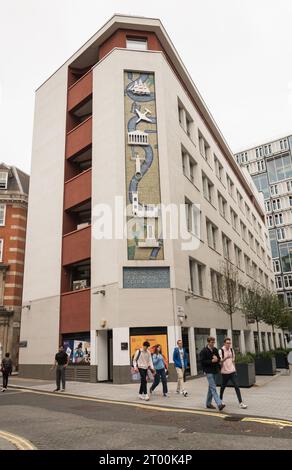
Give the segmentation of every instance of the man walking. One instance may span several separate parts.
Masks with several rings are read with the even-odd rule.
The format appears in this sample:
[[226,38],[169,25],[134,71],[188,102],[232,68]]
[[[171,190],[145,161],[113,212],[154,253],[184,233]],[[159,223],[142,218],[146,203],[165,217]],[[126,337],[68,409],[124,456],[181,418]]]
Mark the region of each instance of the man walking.
[[183,343],[181,339],[180,338],[177,342],[177,347],[174,348],[173,357],[173,361],[176,368],[177,376],[178,380],[177,381],[177,390],[176,390],[178,394],[181,393],[186,397],[188,394],[186,390],[184,388],[184,381],[185,371],[187,367],[188,363],[187,353],[186,352],[185,348],[183,348]]
[[222,402],[217,393],[216,386],[216,376],[219,371],[220,367],[220,357],[218,351],[215,347],[215,338],[211,336],[207,338],[207,345],[200,353],[200,359],[203,370],[206,375],[208,382],[208,390],[206,404],[206,408],[211,409],[215,409],[215,407],[212,403],[212,396],[216,403],[219,410],[221,411],[226,406]]
[[12,373],[12,361],[10,357],[9,358],[10,354],[7,352],[2,360],[1,365],[1,370],[2,374],[3,384],[2,392],[4,392],[7,390],[8,384],[8,378]]
[[65,391],[65,371],[67,366],[69,362],[69,357],[65,351],[64,350],[62,344],[59,348],[59,352],[57,354],[56,352],[54,363],[51,369],[54,369],[56,366],[56,386],[57,388],[53,391],[59,391],[60,389],[60,384],[62,380],[62,387],[61,392]]
[[247,405],[243,403],[240,390],[237,379],[235,364],[235,355],[233,350],[231,346],[231,338],[225,338],[223,347],[219,351],[221,361],[221,365],[222,383],[220,391],[220,398],[222,401],[224,392],[229,380],[230,380],[233,385],[235,389],[239,404],[239,408],[246,409]]
[[147,392],[147,374],[148,368],[154,374],[155,372],[152,359],[151,354],[149,350],[150,344],[148,341],[145,341],[142,348],[137,350],[134,356],[133,361],[133,366],[135,371],[140,373],[140,380],[141,380],[139,392],[139,398],[142,400],[149,401],[149,396]]

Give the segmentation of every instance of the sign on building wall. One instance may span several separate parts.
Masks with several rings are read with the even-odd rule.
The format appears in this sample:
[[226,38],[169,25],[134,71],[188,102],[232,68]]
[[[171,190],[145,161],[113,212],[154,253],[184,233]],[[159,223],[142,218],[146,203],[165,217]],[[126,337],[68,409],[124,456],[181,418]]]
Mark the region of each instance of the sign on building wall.
[[160,205],[161,201],[160,188],[159,162],[155,92],[155,82],[153,73],[133,72],[126,71],[124,75],[125,128],[126,154],[126,164],[127,216],[128,260],[159,260],[164,259],[162,226],[160,212]]

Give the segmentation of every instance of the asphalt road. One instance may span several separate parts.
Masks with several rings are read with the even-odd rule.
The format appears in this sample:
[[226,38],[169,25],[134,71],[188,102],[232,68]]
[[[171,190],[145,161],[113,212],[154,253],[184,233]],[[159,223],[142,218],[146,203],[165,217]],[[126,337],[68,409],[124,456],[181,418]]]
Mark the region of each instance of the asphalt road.
[[0,394],[0,431],[14,433],[31,441],[36,448],[40,450],[90,449],[97,450],[144,449],[148,450],[249,449],[292,449],[292,428],[282,428],[278,426],[232,420],[228,421],[214,416],[191,415],[187,413],[166,412],[127,406],[120,404],[99,403],[84,399],[80,400],[60,395],[36,393],[12,389]]

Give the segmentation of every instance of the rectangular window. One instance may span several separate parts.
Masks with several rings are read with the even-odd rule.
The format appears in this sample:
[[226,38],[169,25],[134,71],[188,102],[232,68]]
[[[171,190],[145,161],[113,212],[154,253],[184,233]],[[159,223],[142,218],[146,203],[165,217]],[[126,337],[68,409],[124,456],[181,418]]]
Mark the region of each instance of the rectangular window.
[[0,172],[0,189],[7,189],[8,173],[9,172]]
[[231,220],[232,226],[237,232],[238,229],[238,217],[236,213],[235,213],[233,209],[230,209],[231,216]]
[[245,268],[246,274],[250,275],[251,271],[250,258],[248,256],[244,255]]
[[220,193],[218,190],[218,202],[219,212],[222,217],[226,219],[227,217],[227,202]]
[[241,230],[241,235],[243,240],[246,241],[247,241],[247,229],[244,223],[241,220],[240,224]]
[[238,246],[234,245],[234,249],[235,257],[236,266],[240,269],[241,269],[241,264],[242,252]]
[[286,288],[292,288],[292,274],[287,274],[289,275],[285,275],[283,276],[284,286]]
[[291,208],[292,205],[292,196],[289,196],[289,204]]
[[126,47],[127,49],[140,50],[146,50],[148,49],[148,45],[147,40],[146,38],[126,38]]
[[273,217],[272,215],[268,215],[266,218],[268,227],[273,227],[274,223],[273,221]]
[[185,199],[186,219],[186,223],[188,231],[197,236],[199,236],[200,222],[200,213],[196,206],[190,201],[186,198]]
[[203,191],[204,196],[212,205],[213,203],[213,194],[214,186],[212,183],[204,173],[202,173]]
[[203,296],[204,291],[203,284],[203,275],[205,267],[194,259],[190,258],[189,261],[190,274],[191,286],[191,291],[198,295]]
[[292,191],[292,179],[291,181],[287,181],[286,186],[287,184],[287,191],[290,192]]
[[211,269],[210,268],[211,282],[212,294],[212,298],[213,300],[217,300],[219,296],[218,294],[219,294],[221,288],[222,280],[222,275],[219,273]]
[[277,231],[277,239],[280,240],[284,240],[286,237],[285,229],[283,228],[278,228]]
[[287,292],[286,294],[286,298],[287,306],[291,308],[292,306],[292,292]]
[[186,132],[188,136],[192,139],[192,132],[193,122],[189,115],[186,112]]
[[283,214],[282,213],[278,213],[274,215],[275,219],[275,225],[282,225],[284,222],[283,218]]
[[210,221],[207,219],[206,218],[206,222],[207,238],[209,247],[210,247],[216,250],[217,248],[217,244],[218,230],[216,226]]
[[243,206],[243,198],[241,194],[240,194],[238,190],[237,191],[237,198],[238,204],[241,210],[242,210]]
[[0,262],[4,261],[3,260],[3,247],[4,243],[3,239],[0,239]]
[[266,201],[265,203],[266,211],[269,212],[271,211],[271,202],[270,201]]
[[223,167],[219,161],[215,154],[214,155],[214,159],[215,171],[217,177],[221,182],[223,178]]
[[273,207],[273,210],[280,210],[281,208],[281,201],[278,197],[277,199],[273,199],[272,203]]
[[5,204],[1,204],[0,207],[0,226],[5,226],[5,220],[6,210],[6,206]]
[[230,259],[230,248],[231,242],[229,238],[225,235],[222,232],[222,240],[223,250],[223,254],[225,258]]
[[257,164],[257,171],[265,171],[265,164],[264,160],[260,160],[262,161],[258,161]]
[[278,185],[271,185],[270,188],[271,195],[273,196],[278,194]]
[[245,210],[247,219],[250,221],[250,214],[251,214],[249,206],[245,203]]
[[287,149],[288,147],[287,139],[283,139],[281,140],[280,141],[280,149],[283,150]]
[[234,197],[234,184],[229,176],[227,174],[226,180],[227,178],[227,184],[228,192],[230,195],[230,196]]
[[273,260],[273,269],[274,273],[277,273],[281,272],[280,260]]
[[209,162],[210,162],[210,147],[206,140],[200,132],[201,131],[198,131],[199,145],[199,149],[202,156]]
[[275,277],[276,285],[276,289],[282,289],[283,287],[282,277],[281,276],[277,276]]

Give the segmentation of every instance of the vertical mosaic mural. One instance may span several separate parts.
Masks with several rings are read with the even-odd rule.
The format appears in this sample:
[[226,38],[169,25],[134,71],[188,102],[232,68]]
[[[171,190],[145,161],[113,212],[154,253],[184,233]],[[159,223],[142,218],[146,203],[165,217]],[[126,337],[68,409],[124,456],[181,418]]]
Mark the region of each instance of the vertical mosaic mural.
[[161,226],[160,205],[161,201],[160,188],[159,163],[155,94],[155,82],[153,73],[133,72],[126,71],[124,75],[125,128],[126,153],[126,186],[127,190],[128,256],[128,260],[160,260],[164,259],[162,230]]

